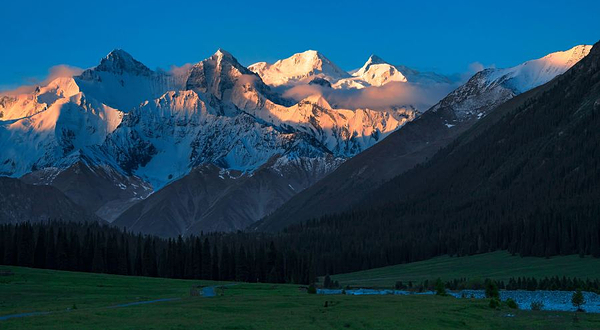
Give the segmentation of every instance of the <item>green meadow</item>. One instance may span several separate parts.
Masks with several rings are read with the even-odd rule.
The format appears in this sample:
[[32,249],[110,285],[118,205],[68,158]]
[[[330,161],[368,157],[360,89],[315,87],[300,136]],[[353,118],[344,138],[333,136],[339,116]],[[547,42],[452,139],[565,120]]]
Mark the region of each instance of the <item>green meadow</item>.
[[[310,295],[300,285],[221,283],[206,281],[163,279],[69,272],[0,266],[4,270],[11,270],[15,275],[0,276],[0,317],[13,314],[33,312],[51,312],[50,314],[0,320],[0,329],[422,329],[600,329],[600,314],[516,310],[503,306],[498,310],[489,308],[487,300],[456,299],[451,297],[429,296],[334,296]],[[560,275],[584,277],[597,275],[598,260],[569,257],[530,260],[511,257],[503,252],[463,258],[438,258],[423,262],[337,276],[333,277],[345,284],[362,284],[393,285],[397,279],[416,280],[437,277],[447,278],[479,276],[501,279],[512,276],[539,276]],[[215,297],[192,296],[189,291],[198,286],[217,286]],[[120,307],[110,306],[166,298],[179,298],[175,300]],[[481,265],[484,261],[497,263],[489,266]],[[533,262],[537,269],[525,265]],[[224,287],[217,287],[222,284],[235,284]]]

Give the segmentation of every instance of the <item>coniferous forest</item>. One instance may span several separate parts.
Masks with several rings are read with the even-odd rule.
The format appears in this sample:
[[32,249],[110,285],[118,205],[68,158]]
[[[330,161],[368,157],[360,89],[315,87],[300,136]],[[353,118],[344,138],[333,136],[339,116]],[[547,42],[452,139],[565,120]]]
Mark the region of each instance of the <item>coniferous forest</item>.
[[135,235],[110,226],[96,223],[83,223],[53,221],[44,223],[5,225],[0,226],[0,264],[74,271],[157,277],[255,282],[288,283],[308,283],[315,280],[313,256],[298,253],[265,237],[240,233],[228,235],[214,234],[172,239],[166,239],[150,236]]

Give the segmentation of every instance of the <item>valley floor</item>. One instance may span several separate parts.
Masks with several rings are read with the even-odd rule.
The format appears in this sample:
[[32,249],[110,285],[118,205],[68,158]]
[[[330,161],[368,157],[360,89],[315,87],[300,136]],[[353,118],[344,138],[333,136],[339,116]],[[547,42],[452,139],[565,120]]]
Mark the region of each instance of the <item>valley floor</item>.
[[[15,275],[0,276],[0,316],[28,312],[53,312],[50,314],[0,320],[0,329],[347,329],[600,329],[600,314],[519,311],[503,307],[499,310],[489,309],[487,300],[455,299],[451,297],[425,296],[337,296],[309,295],[297,285],[247,284],[242,283],[216,288],[216,297],[190,297],[190,290],[197,285],[214,286],[221,283],[205,281],[160,279],[31,269],[0,265],[0,269],[10,269]],[[134,305],[129,303],[169,298],[181,299]],[[118,308],[106,307],[127,304]]]

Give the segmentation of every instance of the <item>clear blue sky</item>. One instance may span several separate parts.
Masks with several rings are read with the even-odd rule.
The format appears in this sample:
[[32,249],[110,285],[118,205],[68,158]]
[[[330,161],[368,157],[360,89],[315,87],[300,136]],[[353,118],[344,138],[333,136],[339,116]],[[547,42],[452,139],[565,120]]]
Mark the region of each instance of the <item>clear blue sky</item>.
[[308,0],[259,2],[253,1],[110,1],[37,1],[5,0],[1,6],[0,33],[0,89],[21,84],[32,78],[43,78],[51,66],[65,64],[85,68],[93,66],[113,48],[123,48],[151,68],[197,62],[211,55],[219,47],[226,49],[246,65],[259,61],[273,61],[307,49],[317,49],[347,71],[359,67],[372,52],[395,64],[403,64],[419,69],[433,69],[443,73],[464,72],[472,62],[505,67],[579,44],[590,44],[600,40],[600,0],[492,1],[367,1],[361,2],[345,1],[333,2]]

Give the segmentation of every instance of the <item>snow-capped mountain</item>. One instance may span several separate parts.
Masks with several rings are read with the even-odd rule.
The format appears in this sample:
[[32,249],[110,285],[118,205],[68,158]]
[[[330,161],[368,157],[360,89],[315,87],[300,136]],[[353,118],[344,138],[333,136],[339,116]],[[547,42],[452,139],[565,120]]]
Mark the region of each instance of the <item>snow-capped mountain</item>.
[[[509,109],[515,106],[507,102],[516,95],[526,92],[551,80],[558,75],[565,72],[590,52],[591,46],[582,45],[563,52],[552,53],[540,59],[529,61],[511,68],[501,69],[487,69],[476,74],[466,83],[449,94],[429,110],[391,134],[386,139],[345,162],[317,183],[297,194],[270,215],[253,226],[258,230],[280,230],[291,224],[325,215],[342,212],[364,199],[383,183],[399,175],[430,158],[441,148],[447,145],[486,115],[498,111],[507,104]],[[340,194],[339,191],[352,191],[352,194]],[[407,80],[410,81],[410,74],[406,74]]]
[[248,69],[258,74],[267,85],[276,86],[299,83],[300,82],[307,83],[317,77],[327,79],[330,83],[351,76],[332,62],[319,52],[313,50],[309,50],[304,52],[295,54],[288,58],[280,60],[272,64],[261,62],[250,65]]
[[338,88],[363,88],[369,86],[374,86],[378,87],[390,82],[407,82],[407,79],[397,68],[375,55],[372,55],[362,67],[352,74],[353,77],[339,80],[333,87]]
[[350,72],[345,72],[320,53],[312,50],[303,52],[295,54],[288,58],[280,60],[272,64],[261,62],[250,65],[248,69],[259,75],[266,84],[273,87],[309,84],[317,84],[331,87],[337,89],[360,89],[370,86],[379,87],[390,82],[408,82],[422,84],[450,84],[454,82],[445,76],[431,72],[422,72],[403,66],[395,66],[372,54],[362,67]]
[[454,114],[453,122],[467,119],[473,116],[483,117],[487,111],[519,94],[546,83],[555,77],[565,72],[590,52],[592,45],[579,45],[565,51],[555,52],[538,59],[528,61],[514,67],[499,69],[494,68],[486,69],[477,73],[466,83],[451,93],[430,110],[435,111],[451,109],[450,112]]
[[371,86],[379,87],[391,82],[408,82],[414,84],[424,85],[445,84],[451,85],[455,82],[448,77],[432,72],[422,72],[400,65],[392,65],[376,55],[371,55],[362,67],[352,72],[352,77],[338,80],[332,87],[342,89],[351,88],[355,88],[359,89]]
[[[117,218],[126,208],[168,184],[185,176],[196,167],[215,166],[220,169],[216,180],[230,176],[251,182],[257,169],[281,174],[282,169],[297,168],[296,173],[306,171],[307,183],[313,182],[348,158],[371,146],[416,116],[414,109],[398,108],[384,112],[365,109],[334,109],[321,97],[309,97],[296,104],[272,91],[259,76],[243,66],[230,54],[222,50],[177,75],[151,70],[122,50],[115,50],[102,59],[99,65],[71,78],[59,78],[27,95],[3,97],[0,109],[4,115],[0,122],[0,174],[22,178],[28,183],[49,184],[64,190],[68,196],[109,221]],[[286,192],[274,199],[280,203],[307,186],[282,175],[277,184],[286,188]],[[258,217],[249,219],[243,217],[236,223],[245,225],[265,215],[262,211],[242,213]],[[256,204],[255,209],[272,210],[279,204],[271,202],[269,207]],[[317,54],[318,60],[329,66],[333,64]],[[97,198],[90,196],[89,189],[98,189]],[[219,185],[220,189],[232,190],[230,185]],[[227,200],[227,193],[213,193]],[[210,228],[227,229],[218,223]],[[90,184],[73,185],[77,180]],[[106,181],[111,184],[104,186],[97,183]],[[314,164],[309,169],[300,164]]]
[[[451,84],[448,78],[431,73],[423,73],[400,66],[393,66],[373,55],[362,68],[350,75],[317,52],[308,51],[270,65],[258,64],[246,69],[230,54],[223,50],[177,74],[151,70],[122,50],[115,50],[102,59],[98,65],[74,77],[58,78],[28,94],[0,96],[0,175],[22,178],[27,183],[52,185],[81,206],[105,219],[136,229],[151,228],[153,233],[185,234],[200,230],[238,230],[272,212],[292,196],[309,187],[348,159],[366,150],[418,116],[413,106],[392,106],[385,110],[359,109],[343,109],[331,105],[322,94],[308,95],[295,103],[272,87],[314,83],[324,88],[342,81],[352,81],[374,89],[392,82],[399,84]],[[563,72],[589,52],[589,46],[580,46],[566,52],[560,52],[508,69],[491,69],[480,72],[434,107],[431,116],[444,121],[444,130],[471,122],[514,95],[541,84]],[[183,191],[198,192],[189,198],[183,212],[179,200]],[[211,188],[201,193],[196,187],[199,183]],[[243,208],[229,208],[233,199]],[[409,140],[414,148],[418,147],[420,139]],[[156,210],[158,200],[164,207]]]

